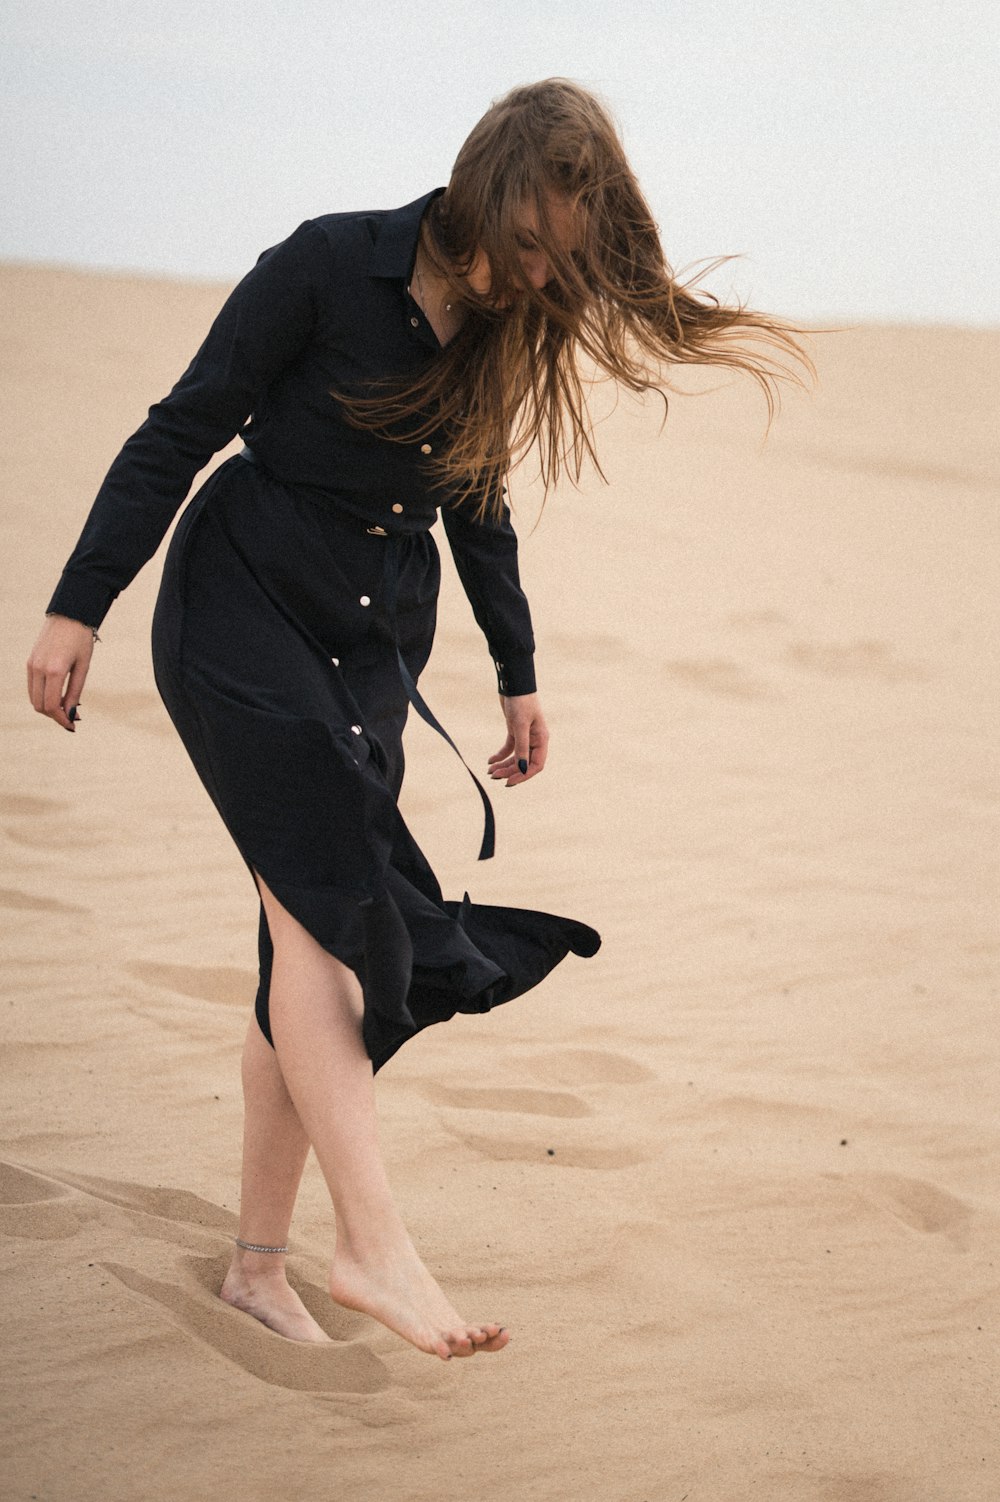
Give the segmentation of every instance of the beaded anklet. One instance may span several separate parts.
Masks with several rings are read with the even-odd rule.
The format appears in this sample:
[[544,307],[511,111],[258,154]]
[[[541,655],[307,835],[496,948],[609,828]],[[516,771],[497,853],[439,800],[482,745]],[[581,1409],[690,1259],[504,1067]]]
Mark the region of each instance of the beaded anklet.
[[273,1246],[251,1243],[243,1240],[237,1236],[234,1239],[237,1246],[244,1250],[257,1253],[265,1253],[282,1254],[288,1252],[288,1246]]

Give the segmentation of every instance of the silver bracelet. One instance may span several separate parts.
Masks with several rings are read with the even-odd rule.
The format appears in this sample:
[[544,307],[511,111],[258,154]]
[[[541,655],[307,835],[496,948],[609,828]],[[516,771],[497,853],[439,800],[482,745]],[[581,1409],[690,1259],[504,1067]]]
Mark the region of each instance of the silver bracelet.
[[[98,633],[98,629],[86,622],[76,622],[87,627],[92,633],[93,641],[96,643],[102,640]],[[60,615],[60,612],[46,612],[46,618],[54,618]],[[71,617],[65,617],[71,619],[76,619]]]
[[234,1239],[237,1246],[244,1250],[257,1253],[262,1253],[283,1254],[288,1252],[288,1245],[278,1246],[265,1245],[247,1242],[236,1236]]

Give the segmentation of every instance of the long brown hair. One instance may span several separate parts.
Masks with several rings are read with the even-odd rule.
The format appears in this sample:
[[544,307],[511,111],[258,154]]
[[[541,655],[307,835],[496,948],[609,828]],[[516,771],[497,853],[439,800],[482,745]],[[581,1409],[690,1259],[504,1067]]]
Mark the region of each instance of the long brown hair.
[[[609,115],[593,95],[569,80],[555,78],[514,89],[492,105],[461,147],[447,189],[429,208],[421,228],[424,251],[466,309],[462,327],[415,381],[381,383],[366,396],[337,394],[348,421],[397,441],[416,442],[444,428],[447,443],[432,464],[438,481],[453,494],[476,498],[479,514],[500,511],[503,475],[533,446],[537,446],[542,482],[547,490],[565,466],[576,481],[587,456],[599,470],[580,367],[592,366],[634,392],[669,389],[668,368],[675,364],[710,364],[746,372],[760,384],[773,417],[781,379],[801,382],[800,370],[812,370],[790,324],[740,306],[724,306],[714,296],[677,281],[664,256],[658,231]],[[527,287],[521,262],[526,208],[538,218],[532,244],[546,255],[552,276],[544,288]],[[477,295],[464,279],[482,253],[490,269],[490,291]],[[572,208],[577,244],[567,249],[564,230],[566,204]]]

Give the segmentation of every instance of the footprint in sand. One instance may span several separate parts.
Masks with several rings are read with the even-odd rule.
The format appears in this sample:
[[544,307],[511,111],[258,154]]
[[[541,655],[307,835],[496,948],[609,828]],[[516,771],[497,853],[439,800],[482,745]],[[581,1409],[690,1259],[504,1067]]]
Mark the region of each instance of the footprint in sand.
[[[424,1089],[429,1098],[446,1107],[504,1112],[511,1116],[546,1117],[551,1123],[544,1135],[537,1124],[522,1123],[519,1131],[500,1133],[477,1132],[445,1119],[446,1130],[468,1147],[493,1161],[542,1162],[559,1166],[611,1170],[629,1167],[649,1159],[652,1150],[643,1142],[618,1142],[606,1122],[591,1122],[576,1129],[555,1127],[557,1118],[580,1121],[594,1116],[594,1108],[580,1095],[565,1089],[548,1090],[447,1087],[435,1084]],[[584,1087],[588,1085],[633,1085],[657,1078],[653,1070],[626,1055],[591,1049],[570,1049],[529,1056],[519,1061],[519,1066],[552,1085]]]
[[[296,1343],[283,1339],[256,1320],[224,1304],[215,1294],[224,1273],[224,1260],[186,1258],[182,1270],[186,1275],[184,1284],[155,1278],[113,1261],[99,1264],[133,1293],[150,1302],[175,1325],[251,1375],[268,1384],[297,1391],[369,1394],[383,1391],[393,1384],[387,1366],[361,1341],[336,1342],[328,1348]],[[322,1291],[313,1288],[311,1302],[318,1306]],[[332,1307],[326,1299],[326,1313]]]
[[567,1049],[555,1052],[530,1056],[518,1062],[528,1071],[544,1082],[567,1086],[584,1086],[590,1084],[632,1085],[653,1080],[658,1077],[653,1070],[643,1063],[623,1054],[593,1049]]
[[925,679],[930,674],[919,665],[895,659],[891,644],[876,640],[859,640],[851,643],[794,643],[786,650],[786,660],[794,666],[833,677],[856,678],[870,678],[884,682]]
[[523,1135],[505,1140],[491,1134],[471,1132],[445,1122],[445,1129],[458,1141],[492,1162],[543,1163],[561,1167],[613,1170],[627,1168],[647,1160],[652,1154],[644,1145],[609,1145],[577,1139],[564,1139],[551,1132],[544,1136],[536,1132],[529,1138]]
[[70,808],[70,804],[52,799],[28,795],[9,793],[0,793],[0,816],[40,816],[65,812]]
[[726,697],[747,700],[771,700],[781,697],[771,685],[751,675],[737,662],[726,659],[712,660],[674,660],[663,663],[663,671],[668,677],[701,690]]
[[72,1192],[59,1182],[8,1162],[0,1162],[0,1233],[32,1240],[64,1239],[74,1236],[80,1228],[82,1218],[74,1211]]
[[868,1201],[891,1214],[910,1228],[924,1234],[941,1236],[954,1244],[958,1250],[967,1250],[969,1242],[969,1231],[973,1214],[972,1208],[963,1201],[927,1181],[896,1175],[857,1175],[852,1181]]
[[733,662],[730,658],[707,658],[702,660],[664,662],[664,673],[681,683],[686,683],[709,694],[720,694],[725,698],[782,698],[776,689],[759,677],[755,677],[737,662]]
[[[832,1472],[822,1471],[816,1466],[805,1464],[801,1469],[792,1464],[781,1475],[772,1469],[768,1475],[768,1502],[800,1502],[804,1496],[812,1502],[913,1502],[915,1494],[911,1483],[894,1471],[878,1470]],[[780,1402],[774,1405],[779,1413],[787,1404]],[[801,1400],[792,1406],[802,1407]]]
[[509,1088],[454,1087],[433,1084],[426,1087],[424,1093],[434,1103],[458,1109],[494,1111],[556,1117],[584,1117],[592,1114],[591,1108],[582,1099],[567,1092]]
[[[111,837],[73,827],[71,821],[53,816],[66,814],[73,807],[68,803],[43,797],[0,792],[0,817],[16,819],[18,823],[5,825],[4,834],[13,844],[40,849],[67,849],[104,841]],[[3,907],[53,912],[68,912],[87,911],[8,888],[4,893]]]
[[4,825],[4,834],[13,844],[33,850],[51,850],[62,852],[73,850],[86,850],[98,846],[110,844],[118,836],[110,829],[105,829],[94,823],[84,824],[67,820],[60,820],[46,823],[38,823],[27,826]]
[[257,989],[257,977],[253,972],[233,967],[199,967],[147,962],[139,962],[127,966],[128,973],[147,984],[197,999],[244,1008],[252,1003]]
[[92,1198],[125,1210],[134,1229],[146,1236],[190,1248],[192,1227],[209,1233],[214,1244],[219,1231],[231,1238],[237,1231],[237,1218],[234,1213],[188,1190],[154,1187],[135,1183],[61,1171],[58,1177],[62,1184]]
[[69,914],[85,914],[92,910],[76,904],[68,903],[15,889],[0,888],[0,909]]

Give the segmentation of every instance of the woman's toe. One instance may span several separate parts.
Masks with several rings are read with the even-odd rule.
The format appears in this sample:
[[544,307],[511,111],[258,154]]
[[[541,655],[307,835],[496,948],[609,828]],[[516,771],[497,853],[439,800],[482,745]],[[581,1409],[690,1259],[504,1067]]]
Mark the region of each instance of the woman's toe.
[[491,1353],[503,1349],[509,1341],[510,1337],[509,1333],[504,1327],[488,1327],[496,1329],[496,1334],[489,1336],[486,1341],[476,1347],[477,1352]]

